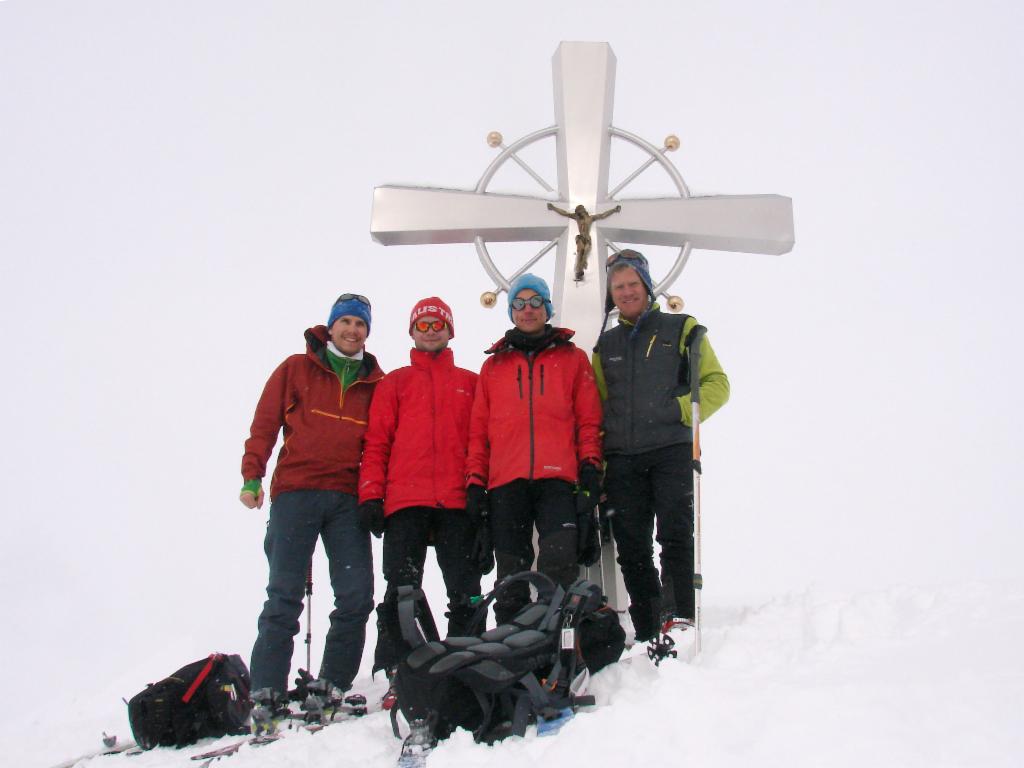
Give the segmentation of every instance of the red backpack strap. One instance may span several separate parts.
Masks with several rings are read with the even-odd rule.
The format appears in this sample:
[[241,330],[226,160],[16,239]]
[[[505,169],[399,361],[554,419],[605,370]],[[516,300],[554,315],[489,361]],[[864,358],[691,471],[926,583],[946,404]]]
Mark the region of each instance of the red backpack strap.
[[207,662],[182,697],[182,702],[187,703],[189,702],[205,679],[209,676],[214,664],[221,660],[222,654],[218,653],[214,653],[209,656]]

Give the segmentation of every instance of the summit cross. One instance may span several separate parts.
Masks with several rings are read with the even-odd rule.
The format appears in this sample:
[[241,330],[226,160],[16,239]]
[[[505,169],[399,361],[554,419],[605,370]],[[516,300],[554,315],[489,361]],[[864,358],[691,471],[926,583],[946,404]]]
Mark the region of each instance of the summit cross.
[[[687,246],[696,249],[774,254],[788,253],[794,242],[791,199],[779,195],[691,196],[650,199],[615,199],[609,192],[609,168],[616,59],[608,43],[561,42],[553,58],[555,117],[557,176],[557,198],[498,194],[475,191],[385,185],[375,188],[370,233],[382,245],[490,242],[558,241],[552,298],[559,325],[577,330],[577,345],[587,350],[594,345],[604,313],[605,263],[609,241],[640,245]],[[570,211],[581,205],[593,215],[621,204],[621,212],[590,224],[591,251],[588,267],[577,281],[576,222],[548,209],[551,203]],[[492,272],[502,290],[508,290],[507,281]]]

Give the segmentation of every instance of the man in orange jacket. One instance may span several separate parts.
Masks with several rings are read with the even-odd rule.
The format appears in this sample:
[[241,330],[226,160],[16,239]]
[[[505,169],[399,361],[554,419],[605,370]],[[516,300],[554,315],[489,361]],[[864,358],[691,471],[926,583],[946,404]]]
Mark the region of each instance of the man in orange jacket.
[[343,293],[332,306],[327,323],[305,331],[306,353],[289,356],[271,375],[258,402],[242,462],[243,485],[239,499],[248,509],[261,508],[265,497],[261,482],[280,430],[284,437],[270,489],[271,502],[265,544],[270,569],[267,594],[251,659],[254,731],[270,731],[284,701],[293,650],[293,636],[298,632],[306,574],[318,538],[322,538],[329,561],[334,600],[318,683],[321,691],[333,699],[349,687],[358,670],[365,640],[365,625],[373,606],[373,570],[369,536],[359,525],[356,500],[357,481],[363,436],[375,387],[383,374],[374,357],[363,349],[372,321],[370,303],[363,295]]
[[415,346],[410,352],[410,365],[391,372],[379,384],[372,404],[362,459],[359,488],[360,514],[364,528],[378,537],[383,534],[383,571],[388,586],[378,612],[378,637],[373,670],[393,670],[410,647],[402,640],[397,608],[397,589],[403,585],[421,586],[428,542],[433,542],[448,596],[448,635],[463,635],[473,614],[469,599],[480,593],[480,572],[471,554],[476,528],[465,509],[465,464],[470,416],[478,374],[455,366],[449,342],[454,336],[454,323],[450,307],[438,297],[428,297],[413,306],[408,327]]
[[[578,576],[578,562],[592,563],[597,554],[592,515],[599,491],[602,458],[599,431],[603,413],[591,365],[586,354],[569,341],[575,332],[547,324],[553,312],[547,282],[529,273],[516,278],[509,291],[509,316],[515,326],[487,351],[491,356],[481,370],[472,415],[467,469],[467,508],[474,517],[488,519],[499,577],[530,569],[534,563],[533,530],[538,532],[537,570],[566,587]],[[498,623],[508,622],[528,600],[528,587],[522,583],[494,604]]]

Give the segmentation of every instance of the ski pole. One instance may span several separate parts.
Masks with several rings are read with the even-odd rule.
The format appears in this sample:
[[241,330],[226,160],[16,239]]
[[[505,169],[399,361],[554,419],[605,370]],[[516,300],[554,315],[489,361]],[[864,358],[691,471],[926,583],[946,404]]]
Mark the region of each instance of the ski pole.
[[309,672],[311,668],[311,603],[313,583],[312,575],[313,567],[313,563],[311,558],[308,567],[305,587],[307,622],[307,630],[305,639],[307,662],[306,670]]
[[701,465],[700,430],[700,347],[707,330],[704,326],[698,325],[691,331],[688,351],[690,388],[692,412],[692,451],[691,462],[693,474],[694,553],[694,568],[693,585],[695,601],[695,655],[701,653],[702,641],[702,617],[701,594],[703,584],[701,558],[701,521],[700,486],[702,470]]

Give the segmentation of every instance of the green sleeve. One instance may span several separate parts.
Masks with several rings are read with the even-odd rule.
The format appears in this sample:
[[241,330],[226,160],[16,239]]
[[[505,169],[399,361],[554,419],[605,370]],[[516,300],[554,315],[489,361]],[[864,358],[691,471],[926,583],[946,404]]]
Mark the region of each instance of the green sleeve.
[[247,492],[253,494],[254,496],[258,496],[261,486],[261,478],[255,478],[250,480],[245,481],[241,489],[241,493],[245,493]]
[[594,373],[596,383],[599,393],[601,401],[607,400],[607,389],[602,367],[600,356],[598,352],[592,353],[592,366]]
[[[729,381],[706,335],[701,340],[699,383],[700,388],[701,422],[705,421],[728,401],[730,393]],[[678,398],[681,408],[683,422],[692,428],[692,410],[690,393]],[[691,317],[685,322],[680,343],[680,355],[686,355],[685,340],[687,335],[697,323],[696,319]]]

